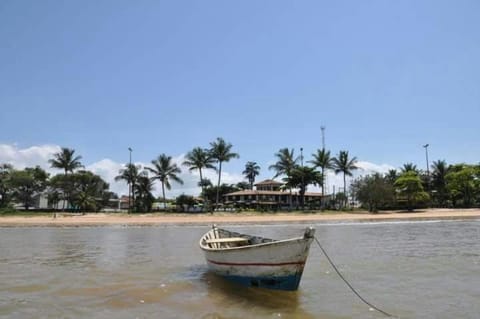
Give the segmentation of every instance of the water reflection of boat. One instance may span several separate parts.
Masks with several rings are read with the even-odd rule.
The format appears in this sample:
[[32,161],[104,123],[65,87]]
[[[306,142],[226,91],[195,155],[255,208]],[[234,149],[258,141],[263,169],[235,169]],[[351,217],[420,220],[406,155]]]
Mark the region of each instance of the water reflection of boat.
[[301,279],[311,243],[314,237],[315,230],[310,227],[305,230],[303,236],[284,240],[278,240],[238,233],[219,228],[214,225],[212,229],[202,236],[200,240],[200,247],[204,252],[208,267],[211,271],[232,281],[248,286],[260,287],[272,289],[287,290],[297,290]]

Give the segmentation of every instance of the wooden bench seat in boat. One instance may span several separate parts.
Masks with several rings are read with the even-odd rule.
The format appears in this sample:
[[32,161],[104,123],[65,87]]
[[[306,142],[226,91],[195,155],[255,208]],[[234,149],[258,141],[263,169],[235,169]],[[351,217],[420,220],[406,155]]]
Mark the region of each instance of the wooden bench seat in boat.
[[226,238],[221,238],[207,239],[206,242],[207,244],[222,243],[244,243],[248,242],[248,240],[247,238],[237,237],[228,237]]

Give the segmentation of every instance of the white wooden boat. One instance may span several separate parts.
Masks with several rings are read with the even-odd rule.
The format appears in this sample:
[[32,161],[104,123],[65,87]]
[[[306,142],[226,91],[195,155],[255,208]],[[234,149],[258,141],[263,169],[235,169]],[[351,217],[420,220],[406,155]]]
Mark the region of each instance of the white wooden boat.
[[286,290],[297,290],[300,282],[311,244],[314,238],[315,230],[310,227],[305,230],[303,236],[284,240],[276,240],[234,232],[219,228],[214,225],[211,230],[202,236],[199,243],[201,248],[204,252],[209,269],[215,273],[228,279],[244,285],[264,288]]

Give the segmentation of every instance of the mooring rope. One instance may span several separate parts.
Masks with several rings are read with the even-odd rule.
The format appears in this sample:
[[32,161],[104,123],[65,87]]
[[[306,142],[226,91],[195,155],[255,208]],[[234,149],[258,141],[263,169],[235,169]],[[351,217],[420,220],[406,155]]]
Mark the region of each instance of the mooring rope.
[[393,317],[393,315],[375,306],[364,299],[353,287],[346,279],[341,273],[333,262],[316,237],[314,237],[315,240],[330,264],[339,276],[351,290],[360,300],[369,306],[373,309],[374,309],[388,317]]

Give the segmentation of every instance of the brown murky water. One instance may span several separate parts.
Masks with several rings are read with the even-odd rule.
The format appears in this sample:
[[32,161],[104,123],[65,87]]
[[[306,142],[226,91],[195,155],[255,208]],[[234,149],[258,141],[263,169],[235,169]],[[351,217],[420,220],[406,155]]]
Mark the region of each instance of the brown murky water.
[[[110,226],[106,227],[26,228],[0,228],[0,318],[304,318],[383,318],[381,314],[370,310],[355,297],[338,278],[317,247],[312,247],[300,288],[298,292],[282,292],[240,287],[229,283],[207,272],[197,241],[209,226],[176,226],[130,227]],[[317,236],[343,273],[366,299],[385,310],[404,318],[480,318],[480,220],[460,221],[317,224]],[[280,239],[301,234],[305,224],[259,226],[231,226],[237,230]]]

